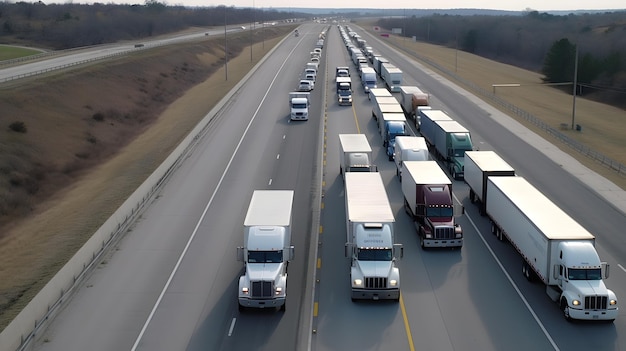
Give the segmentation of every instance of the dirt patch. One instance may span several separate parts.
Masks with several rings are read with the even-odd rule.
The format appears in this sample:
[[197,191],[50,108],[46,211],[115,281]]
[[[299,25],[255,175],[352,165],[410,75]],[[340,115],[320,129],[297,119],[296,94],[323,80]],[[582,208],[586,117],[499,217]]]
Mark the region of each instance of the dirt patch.
[[[117,60],[102,63],[0,91],[0,207],[0,252],[0,329],[4,328],[92,234],[153,171],[206,114],[291,28],[278,27],[255,34],[252,59],[249,53],[250,33],[228,38],[229,57],[227,82],[223,68],[223,45],[219,38],[209,38],[195,43],[149,50]],[[12,131],[7,126],[14,121],[22,121],[28,130],[25,134]]]

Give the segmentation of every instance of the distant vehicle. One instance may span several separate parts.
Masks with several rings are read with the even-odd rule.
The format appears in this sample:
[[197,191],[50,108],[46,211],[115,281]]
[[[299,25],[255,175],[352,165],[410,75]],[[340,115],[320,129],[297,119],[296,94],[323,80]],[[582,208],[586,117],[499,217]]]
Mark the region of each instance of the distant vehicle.
[[304,79],[299,81],[298,91],[303,91],[308,92],[312,91],[314,86],[312,81]]
[[308,120],[309,97],[310,93],[308,92],[290,92],[289,95],[290,119],[293,120]]

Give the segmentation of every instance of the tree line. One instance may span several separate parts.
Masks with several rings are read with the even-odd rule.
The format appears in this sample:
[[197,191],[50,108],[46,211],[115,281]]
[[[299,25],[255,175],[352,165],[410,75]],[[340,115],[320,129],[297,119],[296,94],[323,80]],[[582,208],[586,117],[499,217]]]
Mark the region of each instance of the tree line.
[[[577,92],[590,98],[621,107],[626,109],[626,23],[624,19],[626,12],[611,12],[591,14],[571,14],[564,16],[528,11],[520,15],[492,16],[482,15],[468,16],[442,15],[383,18],[377,24],[384,28],[400,28],[405,36],[412,37],[425,42],[452,47],[491,59],[542,73],[546,83],[574,82],[574,67],[577,66]],[[571,93],[573,89],[571,85],[566,89]]]
[[124,40],[134,40],[178,31],[191,27],[206,27],[239,24],[247,26],[252,23],[287,20],[296,17],[305,17],[305,14],[254,8],[239,8],[222,6],[210,7],[196,7],[172,6],[153,0],[147,0],[144,5],[123,5],[95,3],[91,5],[66,3],[47,5],[40,1],[36,3],[23,2],[11,3],[6,1],[0,3],[0,43],[38,46],[57,50],[109,43]]

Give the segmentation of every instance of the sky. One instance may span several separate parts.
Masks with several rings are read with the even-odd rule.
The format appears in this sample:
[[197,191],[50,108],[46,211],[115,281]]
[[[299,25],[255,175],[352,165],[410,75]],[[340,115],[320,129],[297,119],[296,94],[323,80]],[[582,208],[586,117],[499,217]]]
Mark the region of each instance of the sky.
[[[510,1],[502,0],[448,0],[426,1],[404,0],[396,0],[391,2],[386,2],[385,8],[405,9],[448,9],[471,8],[520,11],[530,9],[539,11],[562,10],[577,10],[584,9],[588,10],[619,9],[626,9],[626,1],[622,0],[541,0]],[[381,8],[381,0],[250,0],[215,0],[211,1],[201,0],[167,0],[161,1],[171,5],[202,6],[216,6],[221,5],[241,7],[263,7],[268,8],[272,7],[311,8]],[[144,0],[112,0],[117,3],[144,4]],[[107,3],[111,0],[99,2]]]
[[[209,7],[222,5],[240,7],[273,8],[381,8],[381,2],[385,4],[384,8],[405,9],[484,9],[518,11],[524,11],[529,9],[541,12],[553,10],[557,11],[570,10],[605,10],[626,9],[626,1],[622,0],[526,0],[522,1],[514,0],[441,0],[432,1],[396,0],[389,2],[377,0],[252,0],[156,0],[169,5],[177,5]],[[79,3],[94,3],[92,2],[127,4],[144,4],[145,0],[42,0],[47,3],[64,3],[68,2]]]

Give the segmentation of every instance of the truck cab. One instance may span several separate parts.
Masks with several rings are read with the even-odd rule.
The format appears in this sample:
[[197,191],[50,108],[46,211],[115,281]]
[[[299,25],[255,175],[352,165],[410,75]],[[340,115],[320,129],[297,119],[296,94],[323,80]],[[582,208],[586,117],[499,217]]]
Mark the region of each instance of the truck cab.
[[310,92],[290,92],[289,95],[290,117],[291,120],[308,120],[309,116],[309,100]]
[[338,84],[337,89],[337,96],[339,105],[352,105],[352,96],[351,83],[347,82],[343,82]]
[[449,172],[454,179],[464,178],[464,157],[466,151],[472,151],[473,147],[469,133],[453,133],[450,135],[451,141],[451,148],[448,149]]

